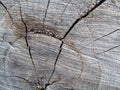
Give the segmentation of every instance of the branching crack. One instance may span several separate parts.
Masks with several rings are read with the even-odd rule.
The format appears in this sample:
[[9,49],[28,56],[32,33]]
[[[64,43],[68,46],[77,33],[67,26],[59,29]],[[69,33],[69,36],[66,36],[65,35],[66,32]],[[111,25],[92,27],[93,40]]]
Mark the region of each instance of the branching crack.
[[11,20],[13,21],[13,19],[9,11],[8,12],[8,8],[4,5],[2,1],[0,1],[0,3],[7,12]]
[[[49,81],[48,79],[48,84],[49,84],[51,79],[53,76],[55,72],[57,62],[62,51],[62,47],[64,43],[64,40],[70,32],[78,22],[84,18],[86,18],[89,14],[90,13],[104,2],[107,0],[95,0],[97,1],[93,3],[86,8],[88,9],[85,9],[82,13],[81,11],[80,15],[73,23],[70,27],[62,38],[59,39],[62,41],[60,47],[58,54],[54,63],[54,67],[51,75],[50,76]],[[82,70],[81,69],[81,71],[82,71]]]
[[60,80],[57,80],[50,83],[46,84],[45,83],[45,88],[41,89],[42,90],[46,90],[47,87],[54,84],[55,83],[59,81]]
[[27,37],[28,39],[28,29],[26,24],[24,20],[22,15],[22,11],[21,4],[19,2],[20,8],[20,12],[21,20],[24,25],[25,29],[25,34],[26,32],[25,38],[26,44],[28,48],[29,54],[30,57],[35,70],[36,70],[36,67],[32,56],[31,49],[29,45],[28,41]]

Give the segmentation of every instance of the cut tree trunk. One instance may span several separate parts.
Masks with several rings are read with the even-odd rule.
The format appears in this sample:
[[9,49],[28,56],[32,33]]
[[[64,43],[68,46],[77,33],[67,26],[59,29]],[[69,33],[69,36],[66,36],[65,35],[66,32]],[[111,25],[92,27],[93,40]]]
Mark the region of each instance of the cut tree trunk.
[[0,90],[120,90],[120,5],[119,0],[1,0],[0,3]]

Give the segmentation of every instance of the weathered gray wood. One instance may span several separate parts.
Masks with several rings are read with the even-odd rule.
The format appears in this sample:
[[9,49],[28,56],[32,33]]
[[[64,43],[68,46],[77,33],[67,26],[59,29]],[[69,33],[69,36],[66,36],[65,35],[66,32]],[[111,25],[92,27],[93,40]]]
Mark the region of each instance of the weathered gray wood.
[[[50,0],[49,5],[47,0],[1,0],[5,7],[0,5],[0,62],[0,90],[45,90],[63,90],[120,90],[120,29],[120,5],[119,0],[107,0],[101,5],[94,10],[86,17],[79,21],[65,38],[64,41],[60,40],[68,30],[76,19],[79,17],[81,12],[85,10],[88,6],[97,0]],[[58,52],[62,49],[58,59],[57,61]],[[64,42],[62,47],[59,46]],[[27,35],[27,40],[26,40],[25,36]],[[6,7],[8,11],[4,8]],[[26,30],[28,31],[26,35]]]

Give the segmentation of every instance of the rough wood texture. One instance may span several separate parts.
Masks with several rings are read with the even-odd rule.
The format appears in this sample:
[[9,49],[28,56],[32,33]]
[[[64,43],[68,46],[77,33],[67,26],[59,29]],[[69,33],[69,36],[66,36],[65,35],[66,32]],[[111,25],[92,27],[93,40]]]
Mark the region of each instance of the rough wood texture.
[[0,3],[0,90],[120,90],[120,0],[1,0]]

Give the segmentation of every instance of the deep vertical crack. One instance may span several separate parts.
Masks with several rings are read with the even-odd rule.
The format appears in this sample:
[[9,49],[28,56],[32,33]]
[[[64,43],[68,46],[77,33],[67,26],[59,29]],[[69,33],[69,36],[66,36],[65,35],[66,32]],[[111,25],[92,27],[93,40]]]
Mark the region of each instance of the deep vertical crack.
[[23,18],[22,13],[21,4],[19,2],[20,8],[20,12],[21,20],[24,25],[25,29],[25,34],[26,32],[25,38],[26,44],[28,48],[30,58],[34,67],[34,68],[36,72],[36,67],[33,59],[30,46],[28,42],[28,38],[27,40],[28,36],[28,29],[26,24]]

